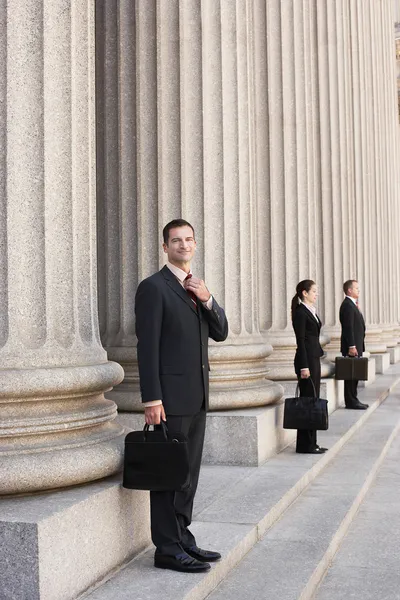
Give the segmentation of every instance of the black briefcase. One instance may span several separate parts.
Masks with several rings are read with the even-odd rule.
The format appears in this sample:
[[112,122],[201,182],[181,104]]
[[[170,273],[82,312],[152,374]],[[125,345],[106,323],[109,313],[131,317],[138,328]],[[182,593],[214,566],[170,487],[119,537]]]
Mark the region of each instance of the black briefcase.
[[182,491],[190,487],[190,475],[187,438],[184,434],[180,433],[169,434],[167,425],[161,420],[161,426],[153,431],[149,431],[149,425],[145,425],[143,430],[130,432],[125,438],[125,448],[123,478],[123,488],[157,491]]
[[314,390],[315,397],[305,397],[299,396],[299,385],[296,385],[295,398],[286,398],[284,408],[284,417],[283,428],[288,429],[326,430],[327,430],[329,425],[327,399],[316,398],[315,387]]
[[335,362],[335,380],[368,380],[368,358],[364,357],[336,357]]

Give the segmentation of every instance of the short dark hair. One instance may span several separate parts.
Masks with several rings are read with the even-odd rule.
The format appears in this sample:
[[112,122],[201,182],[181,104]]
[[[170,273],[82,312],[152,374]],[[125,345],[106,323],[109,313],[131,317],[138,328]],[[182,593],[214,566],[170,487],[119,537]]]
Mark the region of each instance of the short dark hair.
[[351,287],[352,289],[353,284],[358,282],[354,279],[349,279],[351,280],[347,280],[343,285],[343,291],[345,295],[348,295],[348,292]]
[[195,238],[195,234],[193,226],[187,221],[183,219],[179,218],[180,219],[175,219],[166,224],[164,228],[163,229],[163,240],[165,244],[168,244],[169,238],[169,233],[171,229],[179,227],[183,227],[187,226],[191,228],[193,232],[193,238]]

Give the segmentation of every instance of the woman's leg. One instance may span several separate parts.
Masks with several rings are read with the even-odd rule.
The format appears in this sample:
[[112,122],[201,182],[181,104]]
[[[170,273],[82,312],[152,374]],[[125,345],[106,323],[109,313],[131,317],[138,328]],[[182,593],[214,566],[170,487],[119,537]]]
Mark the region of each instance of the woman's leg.
[[[296,451],[298,453],[309,453],[316,449],[317,445],[317,439],[316,430],[297,430]],[[299,379],[299,383],[300,395],[306,397],[314,397],[314,389],[311,380],[312,377],[317,396],[319,394],[320,380],[320,367],[319,369],[319,378],[316,382],[315,378],[315,372],[310,370],[311,378],[305,379]],[[318,383],[318,392],[316,387],[315,383]]]

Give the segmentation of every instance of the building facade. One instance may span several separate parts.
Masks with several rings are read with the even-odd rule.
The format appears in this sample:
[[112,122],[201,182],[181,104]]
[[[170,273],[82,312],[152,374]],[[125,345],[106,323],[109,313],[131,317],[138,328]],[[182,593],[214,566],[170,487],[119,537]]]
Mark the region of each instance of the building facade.
[[[280,401],[285,383],[293,379],[294,338],[288,309],[298,280],[313,277],[319,286],[319,313],[324,324],[323,342],[329,359],[337,353],[340,331],[338,317],[344,279],[357,278],[361,284],[369,352],[378,356],[398,347],[399,335],[399,170],[396,68],[393,46],[393,3],[389,0],[118,0],[28,1],[22,3],[4,2],[0,11],[1,51],[0,143],[0,253],[1,463],[0,489],[5,493],[28,492],[93,480],[114,473],[121,465],[123,429],[115,420],[117,409],[125,413],[140,411],[135,346],[134,297],[138,282],[162,266],[161,229],[168,220],[181,216],[194,224],[199,248],[194,268],[227,311],[231,333],[224,346],[211,346],[212,380],[211,410],[274,406]],[[322,374],[332,376],[332,363],[325,359]]]

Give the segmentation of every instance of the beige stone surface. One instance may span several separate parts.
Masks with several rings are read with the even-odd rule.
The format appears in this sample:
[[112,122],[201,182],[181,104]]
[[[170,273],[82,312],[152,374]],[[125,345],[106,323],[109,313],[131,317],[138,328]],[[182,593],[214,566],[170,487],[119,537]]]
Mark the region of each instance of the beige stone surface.
[[57,1],[30,0],[23,3],[7,2],[7,36],[1,36],[2,51],[6,52],[7,76],[1,81],[5,110],[0,128],[7,159],[0,162],[1,181],[6,182],[6,195],[1,201],[5,217],[0,224],[7,247],[2,264],[3,300],[0,304],[1,339],[0,432],[0,494],[6,494],[66,486],[110,475],[120,468],[123,429],[114,422],[117,406],[102,395],[123,378],[120,365],[108,361],[100,342],[97,309],[94,83],[94,6],[79,0],[69,4]]
[[3,499],[0,506],[0,519],[2,526],[1,551],[7,562],[12,556],[12,564],[7,564],[6,573],[3,566],[0,582],[4,598],[24,598],[46,600],[71,600],[150,544],[149,509],[149,492],[126,490],[121,487],[121,477],[117,476],[103,481],[79,487],[36,495]]

